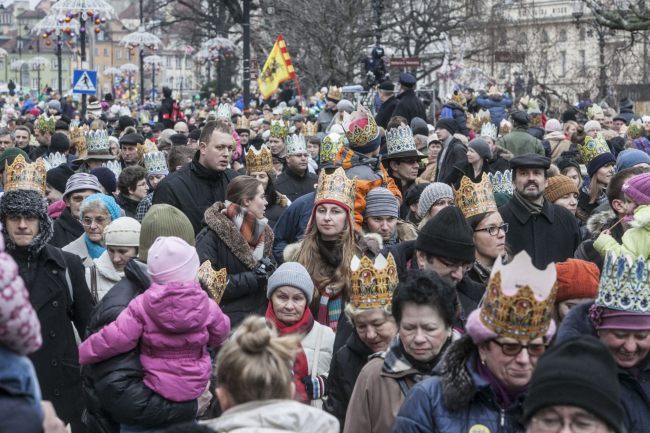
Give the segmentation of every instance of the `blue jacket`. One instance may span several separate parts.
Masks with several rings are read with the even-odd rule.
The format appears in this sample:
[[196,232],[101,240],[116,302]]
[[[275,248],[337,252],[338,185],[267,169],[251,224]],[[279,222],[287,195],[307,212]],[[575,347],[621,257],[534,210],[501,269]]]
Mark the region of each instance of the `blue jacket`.
[[397,416],[391,433],[447,433],[470,432],[473,426],[482,425],[491,433],[519,433],[524,431],[524,427],[518,421],[521,416],[523,399],[521,396],[507,411],[502,409],[495,403],[495,395],[488,382],[479,375],[475,367],[477,360],[477,350],[469,337],[465,337],[453,343],[446,355],[445,364],[437,375],[414,386],[407,396]]
[[492,123],[499,128],[501,121],[507,117],[507,113],[506,111],[512,104],[512,99],[505,95],[498,97],[500,98],[493,99],[485,95],[478,95],[476,101],[481,107],[489,110]]
[[282,214],[278,220],[274,228],[274,235],[275,237],[273,249],[273,254],[276,261],[279,264],[283,263],[283,252],[287,245],[294,243],[302,237],[305,231],[312,213],[313,205],[314,207],[315,192],[311,192],[296,199]]
[[[624,369],[618,368],[618,376],[621,387],[621,401],[626,414],[624,421],[628,432],[646,432],[650,427],[650,355],[640,364],[638,376],[634,376]],[[572,309],[562,322],[557,334],[557,343],[584,335],[593,335],[597,337],[596,331],[588,317],[589,308],[593,305],[593,301],[576,306]]]

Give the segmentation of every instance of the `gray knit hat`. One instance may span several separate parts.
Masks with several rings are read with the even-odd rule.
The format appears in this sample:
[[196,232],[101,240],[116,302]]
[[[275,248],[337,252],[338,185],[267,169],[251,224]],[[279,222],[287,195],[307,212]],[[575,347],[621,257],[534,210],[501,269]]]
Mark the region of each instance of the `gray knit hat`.
[[383,216],[399,217],[399,204],[397,199],[388,189],[381,187],[377,187],[368,192],[366,196],[366,208],[364,212],[364,217]]
[[426,215],[434,204],[439,200],[443,198],[448,198],[452,200],[454,199],[452,188],[448,185],[440,182],[436,182],[428,185],[421,194],[418,206],[418,214],[422,217]]
[[136,219],[129,217],[120,217],[111,222],[104,230],[103,235],[105,245],[116,246],[139,247],[139,242],[141,225]]
[[284,286],[289,286],[301,290],[305,295],[307,299],[307,304],[311,303],[313,297],[314,285],[308,272],[301,263],[293,262],[285,262],[277,268],[273,274],[269,277],[267,285],[267,298],[270,299],[275,289]]
[[475,138],[468,143],[468,147],[472,149],[483,159],[487,159],[491,158],[492,154],[490,146],[487,141],[481,138]]
[[95,191],[99,193],[104,193],[98,179],[95,175],[93,175],[86,173],[75,173],[67,180],[63,198],[67,197],[67,195],[75,191],[84,190],[91,190]]

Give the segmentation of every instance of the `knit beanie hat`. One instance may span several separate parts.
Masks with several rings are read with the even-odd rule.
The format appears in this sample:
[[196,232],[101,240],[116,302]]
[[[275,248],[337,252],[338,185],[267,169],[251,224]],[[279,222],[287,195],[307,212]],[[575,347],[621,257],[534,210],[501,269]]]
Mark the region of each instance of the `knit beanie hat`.
[[368,192],[366,196],[366,208],[364,212],[364,217],[381,216],[386,216],[399,217],[399,204],[397,199],[388,189],[381,187],[377,187]]
[[200,264],[196,248],[180,238],[171,236],[160,236],[154,241],[149,250],[147,265],[148,272],[154,282],[158,284],[166,284],[174,282],[184,282],[195,281]]
[[650,173],[644,173],[637,175],[630,178],[625,181],[622,188],[622,192],[624,193],[638,205],[650,205]]
[[449,206],[444,208],[434,217],[426,223],[420,232],[417,238],[415,248],[432,255],[469,263],[475,261],[475,247],[473,239],[473,231],[466,220],[461,210],[454,206]]
[[18,155],[22,155],[25,159],[27,163],[30,163],[31,161],[27,153],[21,149],[17,147],[13,147],[7,149],[0,154],[0,173],[4,171],[5,165],[9,165],[13,164],[14,160]]
[[54,153],[58,152],[60,153],[64,153],[70,150],[70,145],[71,147],[70,141],[67,135],[61,132],[55,132],[51,137],[49,149],[49,153]]
[[617,375],[617,366],[607,347],[595,337],[586,335],[551,346],[539,360],[528,386],[528,395],[524,402],[523,420],[527,422],[540,410],[548,407],[562,405],[580,407],[607,423],[617,433],[621,433],[626,430],[623,425],[624,411],[620,401],[620,387]]
[[96,176],[101,186],[103,187],[107,194],[113,194],[117,189],[117,180],[114,172],[108,168],[101,166],[103,167],[98,167],[90,171],[90,174]]
[[64,163],[47,171],[46,176],[46,183],[58,191],[62,193],[65,191],[67,182],[70,177],[74,175],[74,171]]
[[616,161],[614,156],[611,152],[607,152],[598,155],[590,161],[587,165],[587,172],[589,177],[593,178],[597,171],[602,167],[610,163],[615,163]]
[[418,213],[422,218],[426,215],[434,204],[439,200],[443,198],[448,198],[453,200],[454,196],[452,188],[448,185],[440,182],[435,182],[428,185],[421,194],[418,204]]
[[155,204],[148,211],[142,221],[140,235],[140,240],[138,253],[138,257],[141,261],[146,263],[148,259],[148,252],[155,239],[161,236],[173,236],[181,238],[191,245],[195,245],[195,236],[193,226],[185,214],[173,206],[166,204]]
[[274,291],[278,288],[284,286],[289,286],[301,290],[304,294],[307,300],[308,306],[311,302],[313,297],[314,285],[308,272],[301,263],[294,262],[285,262],[277,268],[273,274],[269,277],[267,285],[267,298],[270,299]]
[[650,156],[645,152],[641,150],[637,149],[630,148],[623,151],[618,154],[616,161],[616,171],[617,173],[625,169],[630,168],[643,163],[650,165]]
[[558,131],[562,131],[562,126],[559,120],[553,118],[549,119],[548,119],[544,127],[546,133],[554,132]]
[[108,246],[115,246],[138,247],[141,227],[139,222],[133,218],[129,217],[120,217],[110,223],[104,230],[103,234],[104,240],[104,244]]
[[561,155],[561,157],[557,159],[555,163],[559,170],[561,171],[569,167],[572,167],[576,169],[578,173],[581,173],[581,168],[579,163],[574,159],[567,157],[562,157]]
[[458,132],[458,125],[456,121],[452,118],[442,118],[444,119],[439,119],[435,126],[436,126],[436,129],[444,129],[446,130],[452,135]]
[[88,173],[75,173],[67,180],[65,190],[63,194],[63,199],[69,194],[75,191],[84,190],[92,190],[101,193],[102,191],[101,186],[96,176]]
[[563,175],[559,175],[548,178],[548,185],[544,192],[544,197],[552,203],[559,199],[565,195],[571,193],[579,193],[574,181],[568,177]]
[[53,225],[52,220],[47,213],[47,202],[38,192],[31,190],[12,190],[4,193],[0,199],[0,222],[2,222],[2,234],[5,239],[7,250],[15,250],[16,246],[8,234],[6,227],[6,219],[8,215],[31,216],[39,219],[39,232],[34,238],[29,246],[28,251],[31,255],[38,253],[49,241],[53,235]]
[[481,138],[475,138],[468,143],[468,147],[472,149],[483,159],[487,159],[491,158],[492,154],[490,146],[487,141]]
[[602,129],[601,125],[598,121],[594,120],[589,120],[591,121],[586,122],[584,126],[584,132],[587,133],[594,130],[599,131]]
[[556,263],[557,280],[557,293],[555,303],[558,304],[561,302],[572,299],[596,298],[598,292],[598,288],[600,276],[600,270],[594,263],[577,259],[570,258],[563,262]]

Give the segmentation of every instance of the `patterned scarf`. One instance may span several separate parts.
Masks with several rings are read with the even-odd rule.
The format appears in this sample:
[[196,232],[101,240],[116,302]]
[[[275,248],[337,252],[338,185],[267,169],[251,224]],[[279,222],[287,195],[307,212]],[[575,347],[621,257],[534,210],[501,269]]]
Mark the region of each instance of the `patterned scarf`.
[[320,301],[317,314],[317,321],[322,324],[330,327],[334,331],[336,332],[343,309],[343,303],[342,296],[343,292],[342,287],[336,288],[326,287],[323,289],[318,288],[320,295]]
[[245,208],[231,202],[225,201],[226,208],[221,212],[226,216],[235,224],[253,252],[253,256],[258,260],[263,257],[265,235],[264,231],[268,221],[266,218],[258,219]]
[[85,232],[83,238],[88,251],[89,255],[92,259],[96,259],[100,257],[107,249],[101,245],[96,243],[91,240]]

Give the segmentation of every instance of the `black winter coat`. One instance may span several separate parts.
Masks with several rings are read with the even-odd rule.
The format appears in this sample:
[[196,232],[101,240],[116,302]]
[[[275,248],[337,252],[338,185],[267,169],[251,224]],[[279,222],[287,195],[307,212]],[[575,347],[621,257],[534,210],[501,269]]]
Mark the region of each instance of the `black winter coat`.
[[361,340],[356,331],[353,331],[346,341],[345,345],[338,350],[333,356],[331,361],[327,384],[327,399],[324,405],[324,410],[338,418],[342,431],[345,423],[345,419],[348,406],[356,381],[362,369],[368,361],[368,357],[374,352]]
[[399,101],[396,97],[391,97],[383,102],[380,107],[375,116],[375,120],[378,126],[380,126],[386,129],[389,121],[393,117],[393,113]]
[[120,193],[116,201],[124,211],[126,217],[136,218],[137,208],[140,202],[132,199],[125,195]]
[[[88,408],[83,416],[89,432],[98,433],[119,433],[119,423],[139,426],[145,428],[154,428],[192,420],[196,417],[197,401],[179,403],[167,400],[144,385],[142,366],[139,359],[139,351],[136,349],[101,362],[83,367],[82,371],[84,396]],[[125,268],[125,277],[108,292],[93,311],[88,328],[88,335],[95,333],[104,326],[114,321],[126,307],[130,301],[149,287],[150,281],[145,264],[134,259],[130,259]]]
[[198,162],[198,150],[192,161],[186,166],[163,179],[154,193],[153,204],[167,203],[177,208],[186,215],[192,224],[196,235],[201,230],[204,211],[218,201],[225,201],[227,184],[239,173],[229,169],[219,172],[206,168]]
[[415,116],[425,120],[427,119],[426,109],[422,101],[418,98],[413,89],[407,89],[399,95],[397,97],[398,102],[391,117],[400,116],[406,118],[408,125]]
[[[218,270],[225,267],[228,274],[228,283],[220,303],[221,310],[230,317],[232,330],[247,316],[251,314],[264,315],[267,306],[266,283],[258,278],[257,274],[252,270],[257,266],[257,261],[253,256],[248,244],[232,221],[220,211],[225,208],[223,203],[218,202],[205,211],[205,221],[207,226],[196,236],[196,247],[200,262],[210,260],[214,269]],[[273,232],[267,224],[265,231],[264,257],[272,259]]]
[[72,216],[72,215],[68,206],[61,214],[58,219],[54,220],[53,227],[54,233],[49,242],[49,244],[59,248],[62,248],[78,238],[84,233],[83,227],[79,220]]
[[30,300],[38,315],[42,330],[43,344],[41,348],[29,356],[35,368],[44,400],[51,400],[58,415],[65,423],[71,423],[74,431],[79,431],[84,404],[81,393],[81,380],[77,344],[73,327],[82,336],[87,325],[94,302],[86,283],[84,267],[79,257],[50,245],[45,245],[39,252],[32,256],[15,250],[8,251],[18,264],[21,276],[24,280],[29,292]]
[[[467,161],[467,148],[461,141],[456,138],[452,137],[448,144],[446,144],[447,150],[443,149],[438,155],[437,160],[436,182],[443,182],[450,174],[453,170],[454,166],[462,164]],[[444,154],[444,160],[442,160],[443,152]]]
[[539,269],[544,269],[550,262],[561,262],[572,257],[580,242],[580,231],[575,217],[567,209],[544,200],[542,211],[539,215],[532,215],[514,196],[508,203],[498,209],[504,221],[510,225],[506,240],[513,256],[525,249],[531,257],[533,264]]
[[297,174],[287,167],[277,178],[274,185],[276,190],[277,191],[287,196],[288,199],[292,202],[302,196],[315,191],[315,186],[318,181],[318,177],[307,170],[303,176]]

